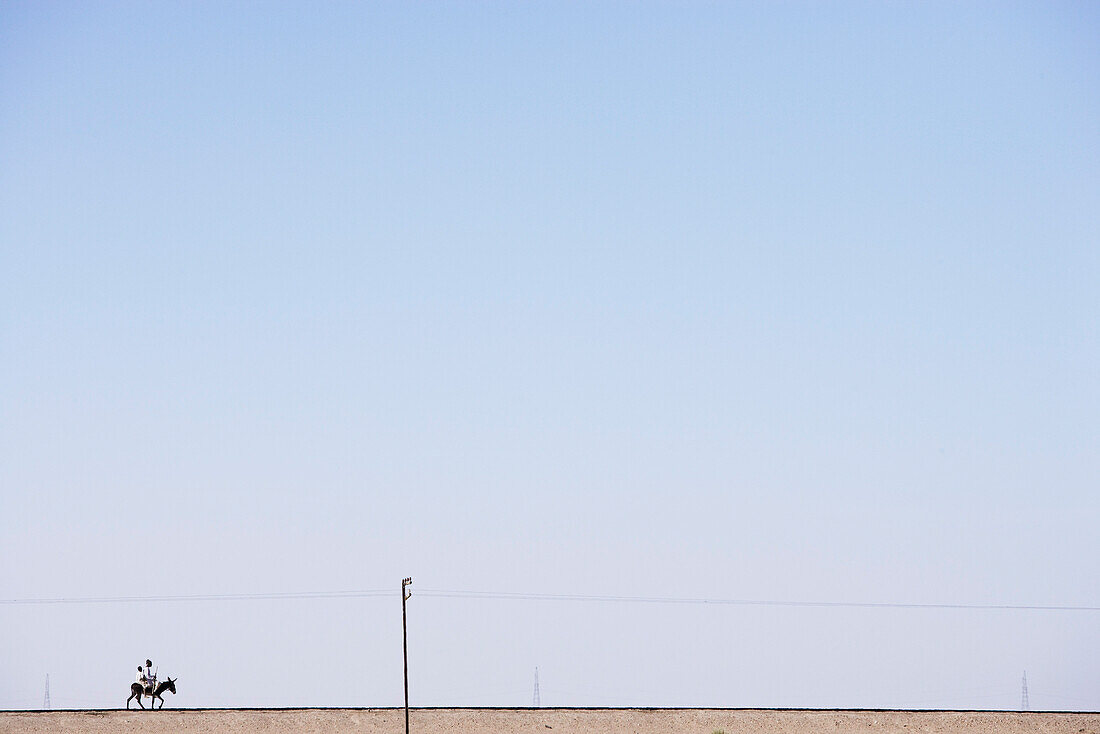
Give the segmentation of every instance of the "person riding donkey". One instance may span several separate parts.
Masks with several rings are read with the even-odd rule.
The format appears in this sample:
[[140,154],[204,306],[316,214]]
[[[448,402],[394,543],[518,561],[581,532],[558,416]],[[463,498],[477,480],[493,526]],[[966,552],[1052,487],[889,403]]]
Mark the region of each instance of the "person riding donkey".
[[138,704],[142,709],[146,708],[142,701],[143,696],[150,698],[150,708],[158,708],[155,702],[160,701],[159,709],[164,707],[164,693],[177,694],[176,679],[169,677],[163,682],[158,684],[157,676],[151,660],[146,659],[145,666],[138,665],[136,678],[130,687],[130,696],[126,702],[126,709],[130,708],[130,701],[136,698]]

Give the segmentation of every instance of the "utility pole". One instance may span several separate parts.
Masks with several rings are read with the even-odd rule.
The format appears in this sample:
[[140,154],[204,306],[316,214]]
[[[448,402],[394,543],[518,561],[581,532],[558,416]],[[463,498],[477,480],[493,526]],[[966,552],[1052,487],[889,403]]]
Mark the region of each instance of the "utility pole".
[[541,706],[539,682],[538,668],[536,665],[535,672],[533,698],[532,706],[537,709]]
[[1029,699],[1026,674],[1026,669],[1023,674],[1022,682],[1021,701],[1021,710],[1025,711],[1029,710]]
[[47,673],[46,677],[43,708],[45,710],[51,710],[51,704],[49,682],[49,677]]
[[408,586],[412,584],[412,578],[408,577],[402,580],[401,588],[402,606],[403,642],[404,670],[405,719],[405,733],[409,734],[409,705],[408,682],[407,639],[406,602],[411,596],[411,592],[406,590]]

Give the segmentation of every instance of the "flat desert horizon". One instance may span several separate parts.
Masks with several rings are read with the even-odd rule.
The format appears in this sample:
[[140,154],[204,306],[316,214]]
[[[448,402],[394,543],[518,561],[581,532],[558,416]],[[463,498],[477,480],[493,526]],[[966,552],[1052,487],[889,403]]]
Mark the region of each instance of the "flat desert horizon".
[[[1100,734],[1100,712],[936,711],[781,709],[513,708],[410,708],[410,730],[419,734],[483,734],[513,732],[528,734],[666,734],[671,732],[689,734],[788,734],[924,733],[995,734]],[[404,731],[404,708],[326,709],[167,709],[157,710],[0,711],[0,731],[9,734],[56,734],[157,733],[196,734],[260,732],[279,734],[364,732],[368,734],[397,734]]]

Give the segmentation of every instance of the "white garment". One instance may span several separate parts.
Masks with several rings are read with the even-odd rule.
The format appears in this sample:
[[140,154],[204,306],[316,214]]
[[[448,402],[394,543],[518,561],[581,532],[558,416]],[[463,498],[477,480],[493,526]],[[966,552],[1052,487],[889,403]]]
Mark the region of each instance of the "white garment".
[[135,682],[136,682],[144,686],[145,682],[145,677],[143,672],[139,670],[136,677]]

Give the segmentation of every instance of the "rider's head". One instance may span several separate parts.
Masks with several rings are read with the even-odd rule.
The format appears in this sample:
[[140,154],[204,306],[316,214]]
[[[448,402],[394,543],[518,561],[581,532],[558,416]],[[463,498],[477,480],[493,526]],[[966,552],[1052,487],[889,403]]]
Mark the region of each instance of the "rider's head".
[[139,665],[137,668],[138,672],[141,672],[142,670],[142,666]]
[[152,665],[151,660],[146,659],[146,667],[150,667]]

